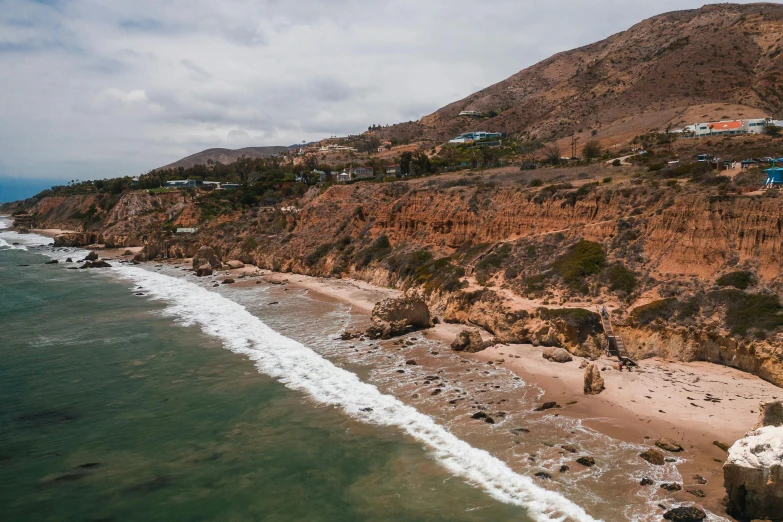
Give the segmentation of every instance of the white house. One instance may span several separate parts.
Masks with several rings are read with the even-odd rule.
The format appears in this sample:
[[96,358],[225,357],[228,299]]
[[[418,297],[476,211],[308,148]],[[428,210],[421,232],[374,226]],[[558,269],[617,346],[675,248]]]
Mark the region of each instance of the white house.
[[352,179],[366,179],[374,177],[374,172],[372,167],[351,167],[348,172]]
[[766,118],[755,118],[757,119],[728,120],[699,123],[687,126],[683,130],[684,133],[693,134],[697,137],[708,136],[722,136],[744,134],[763,134],[768,125],[777,125],[776,121],[783,124],[783,121]]
[[453,139],[448,142],[451,143],[465,143],[485,139],[498,138],[502,137],[502,133],[493,133],[481,131],[477,131],[475,132],[470,132],[462,134]]

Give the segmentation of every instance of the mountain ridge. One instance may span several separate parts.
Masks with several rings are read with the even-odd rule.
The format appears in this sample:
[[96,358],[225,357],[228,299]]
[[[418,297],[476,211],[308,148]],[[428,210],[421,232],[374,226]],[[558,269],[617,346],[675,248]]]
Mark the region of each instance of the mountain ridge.
[[[768,3],[754,4],[714,4],[691,10],[669,12],[649,18],[601,41],[556,54],[525,69],[504,80],[447,105],[415,122],[403,123],[370,131],[381,137],[441,143],[460,133],[477,129],[515,134],[528,134],[542,140],[557,140],[573,134],[594,136],[602,140],[625,139],[629,134],[694,122],[682,119],[693,106],[707,106],[703,118],[753,117],[783,113],[783,96],[775,82],[783,73],[783,5]],[[491,114],[479,123],[470,116],[459,116],[463,110]],[[732,114],[718,114],[729,103]],[[638,120],[628,124],[631,116]]]

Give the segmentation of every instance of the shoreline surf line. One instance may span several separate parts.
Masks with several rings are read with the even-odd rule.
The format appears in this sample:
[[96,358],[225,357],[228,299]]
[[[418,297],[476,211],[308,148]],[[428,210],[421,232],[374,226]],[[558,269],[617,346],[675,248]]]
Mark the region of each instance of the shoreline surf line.
[[352,418],[371,424],[397,427],[428,448],[442,466],[468,483],[483,490],[499,501],[525,508],[530,516],[539,521],[553,520],[586,522],[595,520],[579,506],[559,493],[547,490],[535,484],[532,478],[515,473],[504,462],[485,451],[469,445],[435,422],[432,418],[391,396],[383,394],[374,386],[360,380],[357,375],[338,367],[305,346],[276,332],[238,303],[193,283],[136,267],[118,266],[111,270],[141,286],[148,297],[166,302],[168,306],[162,313],[172,317],[185,326],[198,326],[204,333],[221,340],[226,348],[253,360],[258,370],[278,380],[291,389],[305,392],[318,403],[339,407]]

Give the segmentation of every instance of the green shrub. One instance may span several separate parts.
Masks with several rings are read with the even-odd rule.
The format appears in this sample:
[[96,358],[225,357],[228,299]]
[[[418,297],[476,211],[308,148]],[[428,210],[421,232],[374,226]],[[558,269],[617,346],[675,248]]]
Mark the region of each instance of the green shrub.
[[350,238],[348,235],[337,240],[334,244],[334,248],[341,252],[345,250],[352,242],[351,236]]
[[585,309],[577,308],[547,309],[549,308],[538,308],[538,312],[541,318],[545,320],[549,320],[560,319],[573,328],[577,329],[580,342],[584,342],[589,334],[603,331],[602,325],[599,314]]
[[746,335],[750,329],[763,332],[776,329],[783,326],[783,316],[781,312],[783,308],[777,295],[773,294],[748,294],[739,290],[727,289],[714,292],[709,296],[717,302],[726,306],[725,324],[732,334],[739,335]]
[[499,270],[503,262],[507,259],[511,252],[511,245],[507,244],[503,244],[484,257],[476,264],[475,269],[476,278],[480,285],[485,285],[490,277]]
[[736,271],[724,275],[717,279],[716,283],[721,287],[731,286],[738,289],[743,290],[747,289],[747,288],[756,284],[756,279],[754,273],[747,271]]
[[540,187],[543,185],[543,181],[540,179],[533,179],[529,182],[528,186],[531,187]]
[[605,184],[607,184],[612,182],[612,178],[610,177],[606,177],[601,181]]
[[444,293],[456,292],[466,285],[460,279],[465,276],[465,269],[453,263],[451,257],[446,257],[435,260],[431,260],[419,267],[414,274],[414,283],[418,285],[423,285],[425,293],[430,294],[437,290]]
[[539,274],[524,279],[523,284],[527,292],[537,293],[542,292],[546,289],[547,283],[552,272],[546,272]]
[[305,258],[305,261],[308,266],[313,266],[319,262],[322,258],[332,250],[333,246],[331,243],[325,243],[318,247]]
[[389,270],[397,274],[402,279],[408,279],[413,277],[419,268],[431,261],[433,257],[429,251],[423,250],[420,250],[407,253],[401,253],[386,259],[385,264]]
[[622,163],[620,159],[616,159],[612,161],[612,166],[617,167],[619,167],[623,164]]
[[259,245],[258,245],[257,241],[253,238],[248,238],[247,240],[243,242],[242,247],[241,247],[243,252],[251,252],[257,249]]
[[375,261],[379,261],[385,259],[392,251],[391,245],[386,235],[381,235],[368,247],[358,252],[355,261],[357,268],[362,268]]
[[631,316],[643,325],[649,324],[657,319],[661,319],[665,321],[669,320],[677,311],[678,307],[678,300],[672,297],[652,302],[638,307],[632,310]]
[[584,279],[587,276],[599,273],[604,268],[606,261],[604,250],[600,244],[590,241],[582,240],[569,248],[567,252],[556,259],[552,267],[563,279],[566,284],[574,290],[583,292],[587,291]]
[[629,269],[622,263],[618,262],[607,267],[604,272],[604,280],[606,281],[610,291],[615,292],[622,292],[626,294],[632,293],[635,289],[638,282],[635,273]]

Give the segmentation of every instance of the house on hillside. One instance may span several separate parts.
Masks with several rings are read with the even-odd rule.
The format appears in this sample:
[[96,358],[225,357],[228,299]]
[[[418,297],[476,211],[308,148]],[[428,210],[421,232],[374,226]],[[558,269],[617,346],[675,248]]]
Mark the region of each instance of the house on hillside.
[[768,124],[768,119],[750,119],[745,121],[745,128],[749,134],[763,134]]
[[393,176],[397,177],[401,175],[401,169],[399,165],[394,165],[390,166],[385,167],[385,175],[390,177]]
[[334,176],[335,181],[340,182],[346,182],[351,180],[351,175],[346,171],[344,171]]
[[486,139],[499,138],[503,137],[503,133],[493,133],[481,131],[474,132],[470,132],[462,134],[449,141],[449,143],[457,144],[460,143],[466,143]]
[[352,167],[349,169],[347,171],[351,179],[368,179],[374,177],[374,172],[372,167],[362,166],[364,167]]
[[319,177],[318,178],[319,182],[325,182],[329,181],[329,175],[324,171],[316,169],[315,169],[311,172]]
[[182,188],[202,186],[203,182],[200,180],[193,180],[187,179],[189,180],[170,180],[165,183],[166,187],[178,188]]
[[763,134],[769,125],[777,125],[775,120],[768,118],[755,118],[757,119],[735,120],[727,120],[712,122],[699,123],[685,127],[684,132],[698,137],[709,136],[724,136],[746,134]]

